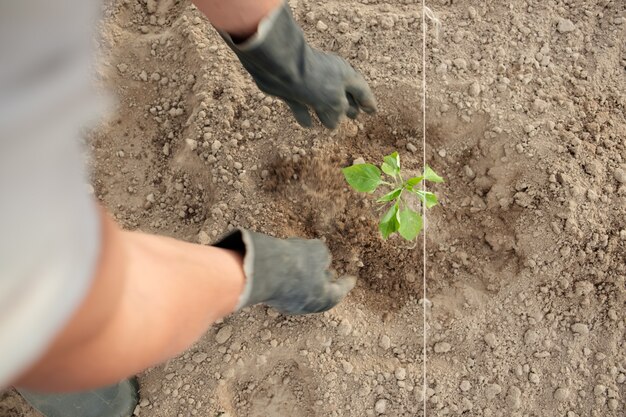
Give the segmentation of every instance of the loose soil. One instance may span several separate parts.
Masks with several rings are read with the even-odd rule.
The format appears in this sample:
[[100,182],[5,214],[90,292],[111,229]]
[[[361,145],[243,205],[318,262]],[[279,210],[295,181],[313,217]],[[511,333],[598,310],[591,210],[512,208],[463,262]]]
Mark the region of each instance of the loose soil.
[[[438,35],[429,23],[426,65],[423,69],[420,2],[413,1],[290,1],[296,16],[312,44],[345,57],[369,79],[379,102],[379,114],[344,122],[337,131],[299,129],[283,104],[260,93],[204,18],[185,1],[119,0],[106,5],[100,44],[104,57],[99,76],[120,100],[114,116],[89,134],[94,193],[125,227],[207,244],[232,227],[240,226],[279,236],[317,237],[328,242],[337,272],[359,276],[359,283],[347,299],[331,312],[309,317],[285,317],[263,306],[248,308],[215,325],[190,351],[140,375],[142,400],[135,415],[155,417],[195,415],[217,417],[423,416],[423,304],[427,304],[427,416],[622,416],[626,414],[626,79],[626,6],[622,1],[592,0],[478,2],[466,0],[434,0],[428,4],[442,22]],[[426,93],[426,159],[448,181],[433,188],[441,197],[441,205],[428,212],[426,246],[427,301],[422,300],[422,242],[413,247],[397,238],[381,241],[371,200],[349,190],[339,170],[359,157],[372,162],[397,149],[407,171],[419,171],[422,158],[422,96]],[[7,392],[0,401],[1,416],[36,416],[14,392]],[[422,71],[426,71],[427,90],[421,88]]]

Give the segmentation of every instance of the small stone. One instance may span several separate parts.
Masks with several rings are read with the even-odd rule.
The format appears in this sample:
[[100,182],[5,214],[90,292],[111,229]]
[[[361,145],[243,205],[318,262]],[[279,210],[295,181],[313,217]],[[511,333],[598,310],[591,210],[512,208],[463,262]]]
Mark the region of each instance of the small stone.
[[219,140],[215,140],[212,144],[211,147],[212,151],[216,152],[220,149],[222,145],[220,141]]
[[233,167],[238,170],[241,170],[243,168],[243,164],[239,162],[234,162]]
[[177,375],[174,373],[169,373],[165,375],[165,379],[169,381],[170,381]]
[[408,142],[406,146],[407,150],[408,150],[413,153],[415,153],[417,151],[417,147],[413,144],[409,142]]
[[626,172],[625,170],[621,168],[617,168],[614,172],[614,178],[620,183],[625,184],[626,182]]
[[543,112],[547,110],[548,104],[547,102],[541,99],[538,98],[533,101],[533,105],[532,106],[533,110],[540,112]]
[[464,380],[460,383],[459,388],[462,390],[460,391],[466,392],[471,388],[471,384],[468,380]]
[[575,333],[581,335],[586,335],[589,333],[589,329],[587,325],[583,323],[576,323],[571,326],[571,330]]
[[148,76],[146,72],[147,71],[141,71],[139,75],[139,77],[142,81],[146,82],[148,80]]
[[458,58],[454,60],[453,63],[455,67],[462,70],[467,68],[467,62],[465,59],[461,58]]
[[207,232],[203,231],[200,231],[198,234],[198,242],[203,245],[208,245],[211,243],[211,239]]
[[316,25],[316,29],[321,32],[327,31],[328,27],[322,20],[318,21]]
[[558,22],[557,27],[557,31],[560,33],[566,33],[571,32],[575,30],[575,26],[573,22],[568,19],[564,19],[560,18]]
[[406,379],[406,373],[407,373],[405,368],[400,367],[395,370],[394,374],[397,380],[402,381]]
[[382,335],[379,341],[379,345],[382,349],[387,350],[391,347],[391,341],[388,335]]
[[477,12],[475,8],[471,6],[469,6],[468,9],[468,17],[473,20],[477,17]]
[[209,355],[203,352],[198,352],[192,356],[192,361],[198,364],[203,363],[201,362],[205,361],[208,356]]
[[540,380],[540,378],[538,374],[533,372],[530,372],[528,378],[531,383],[535,384],[539,384]]
[[340,323],[337,328],[338,333],[342,336],[347,336],[351,334],[352,332],[352,326],[348,319],[343,319]]
[[601,396],[605,394],[607,390],[607,387],[601,384],[599,384],[595,386],[593,392],[595,396]]
[[510,408],[513,409],[519,409],[521,406],[521,390],[517,387],[514,386],[510,387],[507,394],[506,401]]
[[446,63],[441,63],[435,68],[435,72],[438,74],[445,74],[447,71],[448,67]]
[[380,19],[381,25],[382,27],[386,29],[390,29],[394,27],[395,23],[392,17],[388,16],[384,16]]
[[231,337],[232,333],[232,328],[230,325],[226,325],[219,329],[215,337],[216,341],[220,344],[224,343]]
[[484,340],[487,345],[491,348],[493,349],[493,348],[497,347],[497,341],[496,337],[494,333],[489,333],[484,336]]
[[478,82],[474,82],[470,85],[469,90],[469,92],[470,96],[475,97],[476,97],[480,94],[481,90],[481,87],[479,83]]
[[564,387],[560,387],[555,390],[555,391],[553,395],[554,399],[558,401],[563,402],[567,401],[570,395],[569,389],[568,389]]
[[190,150],[194,151],[198,147],[198,143],[196,140],[187,138],[185,141]]
[[117,65],[117,67],[118,71],[123,74],[124,73],[127,71],[128,67],[128,65],[123,63],[121,63]]
[[501,393],[502,389],[500,385],[495,383],[493,384],[488,384],[485,390],[485,394],[488,399],[493,399],[498,395]]
[[386,399],[380,399],[376,401],[374,409],[377,414],[383,414],[386,412],[387,406],[388,403]]
[[162,151],[164,155],[169,156],[170,154],[170,147],[169,143],[165,143],[163,147]]
[[434,346],[434,351],[437,353],[446,353],[450,351],[451,350],[451,346],[449,343],[445,342],[437,342]]
[[356,165],[365,164],[365,162],[364,158],[360,157],[355,159],[354,158],[352,165]]
[[342,360],[342,367],[345,373],[350,374],[352,373],[354,368],[352,364],[344,360],[343,362]]

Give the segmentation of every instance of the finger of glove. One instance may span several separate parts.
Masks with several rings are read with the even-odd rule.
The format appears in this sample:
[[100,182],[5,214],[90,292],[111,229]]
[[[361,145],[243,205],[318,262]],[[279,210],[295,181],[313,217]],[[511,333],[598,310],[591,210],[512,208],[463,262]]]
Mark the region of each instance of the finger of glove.
[[375,98],[369,86],[365,80],[360,74],[356,73],[352,80],[346,85],[346,92],[350,94],[361,109],[367,113],[373,113],[377,111],[377,106]]
[[350,93],[346,93],[346,96],[348,100],[349,106],[346,112],[347,117],[351,118],[352,119],[356,119],[358,115],[359,111],[359,107],[358,104],[354,98]]
[[330,308],[331,308],[340,302],[355,286],[357,281],[356,277],[350,276],[344,276],[335,280],[329,281],[326,286],[326,294]]
[[293,114],[296,120],[301,126],[306,127],[311,127],[313,123],[312,124],[312,119],[308,110],[306,106],[294,101],[288,100],[284,100],[289,107]]
[[344,93],[331,105],[327,104],[321,107],[316,108],[316,113],[323,125],[330,129],[335,129],[338,125],[341,118],[346,113],[349,108],[349,104],[348,99]]

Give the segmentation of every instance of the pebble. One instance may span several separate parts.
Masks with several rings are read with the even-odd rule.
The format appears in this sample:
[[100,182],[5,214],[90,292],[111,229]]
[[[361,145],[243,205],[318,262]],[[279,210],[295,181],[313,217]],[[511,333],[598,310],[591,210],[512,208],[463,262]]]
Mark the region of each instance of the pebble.
[[208,354],[203,352],[198,352],[192,356],[192,361],[198,364],[199,364],[205,361],[208,356]]
[[466,69],[467,67],[467,61],[464,59],[462,58],[458,58],[453,61],[454,66],[459,69]]
[[207,232],[203,231],[200,231],[198,234],[198,242],[203,245],[208,245],[211,243],[211,239]]
[[338,332],[341,336],[347,336],[352,333],[352,326],[348,319],[343,319],[340,323],[337,328]]
[[379,345],[382,349],[386,350],[390,348],[391,346],[391,341],[388,335],[382,335],[379,341]]
[[406,379],[406,375],[407,373],[405,368],[400,367],[395,370],[395,373],[394,373],[397,380],[402,381]]
[[507,404],[513,409],[517,409],[521,407],[521,390],[517,387],[513,386],[509,388],[508,393],[506,399]]
[[352,164],[353,165],[365,164],[365,162],[364,158],[360,157],[355,159],[354,160]]
[[327,31],[328,27],[322,20],[318,21],[316,25],[316,29],[321,32]]
[[498,395],[501,393],[502,389],[500,385],[495,383],[493,384],[488,384],[485,390],[485,394],[488,399],[493,399]]
[[417,151],[417,147],[413,144],[409,142],[406,146],[407,150],[408,150],[413,153],[415,153]]
[[618,182],[623,184],[626,183],[626,172],[625,170],[621,168],[617,168],[614,172],[614,177]]
[[496,337],[494,333],[489,333],[484,336],[484,340],[487,345],[491,348],[493,349],[493,348],[497,347],[497,341]]
[[387,406],[388,403],[386,399],[380,399],[376,401],[374,409],[377,414],[383,414],[386,412]]
[[567,401],[570,395],[570,390],[564,387],[560,387],[555,390],[553,397],[558,401],[563,402]]
[[451,346],[449,343],[445,342],[437,342],[434,346],[434,351],[437,353],[445,353],[450,351],[451,350]]
[[470,85],[469,90],[469,92],[470,96],[475,97],[479,96],[482,88],[478,82],[474,82]]
[[219,329],[215,337],[216,341],[220,344],[224,343],[231,337],[232,333],[232,328],[230,325],[226,325]]
[[192,151],[198,148],[198,143],[196,140],[187,138],[185,141],[187,145]]
[[216,152],[220,149],[222,145],[220,141],[219,140],[215,140],[212,144],[211,148],[212,150],[212,151]]
[[471,388],[471,384],[468,380],[464,380],[460,382],[459,388],[462,390],[460,391],[466,392]]
[[589,329],[587,325],[583,323],[576,323],[571,326],[571,329],[574,333],[582,335],[586,335],[589,333]]
[[350,374],[352,373],[354,368],[352,364],[344,360],[340,363],[342,363],[342,367],[345,373]]
[[564,19],[560,18],[558,22],[557,27],[557,31],[560,33],[566,33],[571,32],[575,30],[575,26],[573,22],[568,19]]

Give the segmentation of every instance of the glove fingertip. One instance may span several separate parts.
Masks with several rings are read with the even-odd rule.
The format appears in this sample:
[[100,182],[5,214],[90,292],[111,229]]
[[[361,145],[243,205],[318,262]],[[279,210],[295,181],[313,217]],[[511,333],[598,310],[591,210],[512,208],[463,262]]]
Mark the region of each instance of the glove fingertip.
[[332,297],[337,303],[343,298],[356,286],[357,278],[353,276],[343,276],[334,281],[330,283],[330,289]]

